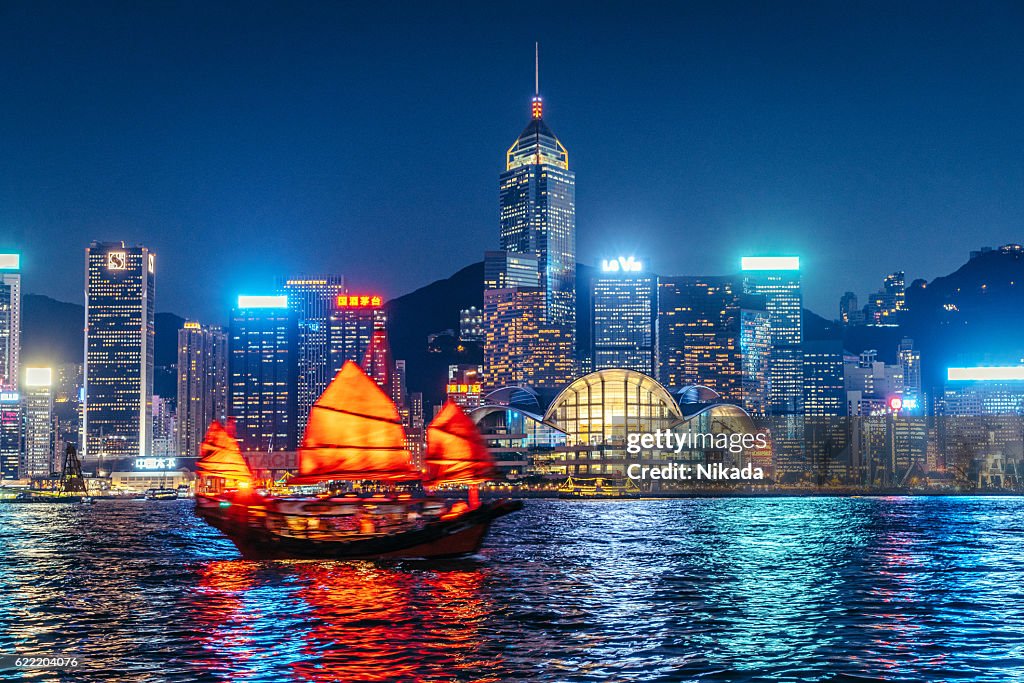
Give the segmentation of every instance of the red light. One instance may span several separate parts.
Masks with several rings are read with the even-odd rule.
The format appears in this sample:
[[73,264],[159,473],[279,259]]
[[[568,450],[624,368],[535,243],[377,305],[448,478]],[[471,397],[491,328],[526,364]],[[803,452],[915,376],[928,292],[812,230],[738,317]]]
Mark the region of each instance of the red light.
[[379,308],[382,304],[382,297],[378,295],[339,295],[336,300],[336,308]]
[[898,412],[903,406],[903,401],[901,397],[893,397],[889,399],[889,405],[892,410]]

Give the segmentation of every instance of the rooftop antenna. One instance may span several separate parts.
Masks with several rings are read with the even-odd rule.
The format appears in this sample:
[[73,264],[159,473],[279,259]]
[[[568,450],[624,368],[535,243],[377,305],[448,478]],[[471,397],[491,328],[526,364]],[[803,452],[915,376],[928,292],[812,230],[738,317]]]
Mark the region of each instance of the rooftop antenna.
[[535,42],[535,94],[532,100],[531,108],[533,120],[542,118],[542,101],[539,92],[539,42]]
[[539,96],[539,41],[535,43],[535,96]]

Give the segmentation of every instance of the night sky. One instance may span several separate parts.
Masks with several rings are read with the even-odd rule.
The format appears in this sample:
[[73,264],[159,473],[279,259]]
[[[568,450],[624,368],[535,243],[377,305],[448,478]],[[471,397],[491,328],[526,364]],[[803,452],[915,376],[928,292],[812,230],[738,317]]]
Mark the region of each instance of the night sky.
[[528,121],[533,84],[533,40],[541,43],[541,87],[548,122],[567,147],[577,178],[578,256],[584,264],[629,252],[645,258],[661,274],[719,274],[734,271],[742,253],[787,252],[803,256],[807,304],[830,318],[843,291],[873,292],[889,270],[905,269],[908,280],[941,276],[960,266],[974,247],[1024,240],[1024,6],[1020,3],[766,2],[752,3],[368,3],[44,2],[0,2],[0,248],[23,251],[25,291],[82,302],[84,248],[93,238],[143,243],[158,251],[157,309],[222,323],[235,294],[268,292],[277,273],[342,272],[354,289],[397,296],[481,259],[483,250],[498,246],[498,180],[504,152]]

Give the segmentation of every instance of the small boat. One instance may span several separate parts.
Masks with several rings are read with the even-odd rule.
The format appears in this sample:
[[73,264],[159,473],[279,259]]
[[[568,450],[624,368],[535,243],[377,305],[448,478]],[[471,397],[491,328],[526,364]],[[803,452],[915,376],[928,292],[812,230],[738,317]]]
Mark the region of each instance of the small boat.
[[[287,481],[288,487],[321,486],[319,495],[280,495],[258,485],[229,428],[215,421],[208,430],[197,465],[196,514],[229,537],[248,559],[306,559],[448,558],[474,554],[479,550],[494,519],[523,508],[521,501],[500,500],[481,503],[477,486],[494,476],[493,460],[473,421],[454,402],[448,401],[428,427],[425,473],[414,468],[396,405],[356,363],[348,360],[311,409],[298,459],[298,474]],[[448,501],[427,495],[423,491],[444,484],[468,484],[469,500]],[[362,492],[340,491],[343,482],[349,490],[372,481]]]
[[177,489],[163,488],[150,488],[145,493],[145,498],[148,500],[175,500],[179,498],[179,492]]
[[559,498],[592,498],[605,499],[638,498],[642,495],[639,488],[631,478],[623,480],[603,477],[588,478],[570,477],[558,488]]

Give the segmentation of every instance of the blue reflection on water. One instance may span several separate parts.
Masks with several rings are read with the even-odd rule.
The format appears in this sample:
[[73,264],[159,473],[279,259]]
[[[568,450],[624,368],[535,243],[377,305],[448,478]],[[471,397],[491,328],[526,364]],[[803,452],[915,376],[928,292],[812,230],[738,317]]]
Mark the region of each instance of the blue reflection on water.
[[[0,652],[27,654],[76,654],[87,664],[65,680],[581,681],[774,680],[1024,680],[1024,516],[1024,498],[957,498],[799,498],[661,500],[612,502],[530,501],[522,513],[499,521],[481,558],[452,562],[253,562],[242,560],[229,542],[193,516],[188,502],[100,502],[90,507],[67,505],[0,505]],[[6,672],[4,679],[57,680],[52,672]]]

